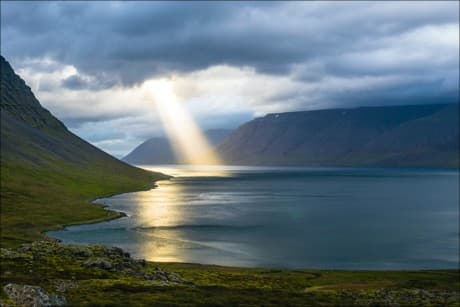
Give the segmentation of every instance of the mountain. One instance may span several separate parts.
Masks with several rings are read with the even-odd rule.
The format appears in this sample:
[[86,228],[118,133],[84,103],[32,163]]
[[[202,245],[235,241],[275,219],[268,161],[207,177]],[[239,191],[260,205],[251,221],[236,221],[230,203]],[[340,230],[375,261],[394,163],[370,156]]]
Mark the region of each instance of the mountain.
[[91,199],[105,195],[148,188],[152,186],[154,180],[168,178],[165,175],[146,171],[129,165],[116,159],[83,140],[68,130],[62,122],[41,106],[29,87],[13,70],[8,62],[0,55],[1,69],[1,221],[1,235],[2,243],[28,241],[41,237],[41,232],[67,224],[119,216],[119,213],[107,211],[101,207],[90,203]]
[[[176,164],[181,162],[176,158],[171,144],[167,138],[159,137],[154,137],[147,140],[138,146],[121,160],[133,164]],[[216,146],[222,142],[231,132],[231,130],[221,129],[212,129],[204,132],[210,144]]]
[[459,167],[459,104],[455,104],[443,104],[373,107],[362,107],[350,109],[334,109],[270,114],[253,120],[239,127],[218,147],[218,152],[228,164],[331,166],[409,166],[432,167]]

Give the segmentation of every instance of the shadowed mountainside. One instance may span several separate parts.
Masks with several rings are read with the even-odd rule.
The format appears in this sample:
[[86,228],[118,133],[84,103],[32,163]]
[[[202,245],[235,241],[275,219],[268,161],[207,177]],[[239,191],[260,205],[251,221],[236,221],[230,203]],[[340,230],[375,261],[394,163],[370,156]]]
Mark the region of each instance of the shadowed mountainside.
[[[133,164],[176,164],[180,162],[175,156],[172,146],[168,138],[158,137],[153,137],[142,143],[122,159],[124,161]],[[231,132],[231,130],[221,129],[214,129],[203,132],[211,145],[216,146],[222,142]]]
[[351,109],[337,109],[271,114],[253,120],[241,126],[226,139],[218,148],[219,153],[227,163],[234,164],[335,166],[386,166],[459,167],[459,104],[435,104],[428,105],[373,107],[363,107]]
[[152,187],[154,180],[166,178],[163,174],[149,172],[131,166],[116,159],[83,140],[69,131],[65,126],[47,110],[42,107],[28,86],[13,70],[7,61],[1,56],[1,214],[1,233],[2,245],[12,243],[31,240],[40,237],[41,231],[58,227],[67,224],[117,217],[119,213],[106,211],[101,207],[90,203],[90,199],[101,196]]

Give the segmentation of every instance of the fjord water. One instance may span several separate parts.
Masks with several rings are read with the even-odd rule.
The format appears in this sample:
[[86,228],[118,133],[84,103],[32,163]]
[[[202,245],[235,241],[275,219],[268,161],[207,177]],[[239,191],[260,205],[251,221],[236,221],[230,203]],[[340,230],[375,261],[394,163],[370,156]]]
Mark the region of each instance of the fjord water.
[[264,167],[228,167],[142,166],[176,176],[173,180],[159,182],[156,189],[119,195],[96,201],[112,209],[125,212],[127,217],[102,223],[74,226],[47,234],[69,243],[91,243],[115,245],[127,250],[134,256],[154,261],[188,262],[223,265],[292,268],[371,269],[412,269],[457,268],[459,257],[459,175],[457,171],[414,169],[379,169]]

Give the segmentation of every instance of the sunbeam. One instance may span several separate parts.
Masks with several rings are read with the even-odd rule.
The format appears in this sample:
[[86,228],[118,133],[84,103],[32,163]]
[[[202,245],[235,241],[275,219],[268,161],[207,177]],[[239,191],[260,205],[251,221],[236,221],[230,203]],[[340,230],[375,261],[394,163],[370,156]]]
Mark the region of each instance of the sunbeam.
[[158,80],[151,80],[144,83],[144,87],[152,96],[154,100],[164,128],[172,145],[174,151],[179,161],[183,163],[195,165],[218,165],[222,164],[221,158],[217,155],[205,136],[191,115],[187,110],[180,102],[176,94],[174,93],[172,81],[164,79]]

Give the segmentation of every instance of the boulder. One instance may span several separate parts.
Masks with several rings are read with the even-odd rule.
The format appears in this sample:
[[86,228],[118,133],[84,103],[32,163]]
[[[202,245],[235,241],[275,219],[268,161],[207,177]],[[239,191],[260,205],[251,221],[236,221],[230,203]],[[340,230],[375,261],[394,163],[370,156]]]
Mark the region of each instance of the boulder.
[[96,259],[90,259],[84,262],[83,265],[83,266],[88,267],[92,267],[101,269],[108,270],[112,269],[112,265],[108,260],[99,258],[94,258]]
[[145,259],[138,259],[134,261],[137,262],[135,263],[141,266],[144,267],[146,266],[146,262]]
[[120,248],[116,247],[107,247],[105,248],[104,249],[104,253],[108,256],[123,257],[125,256],[125,252]]
[[65,297],[51,294],[49,294],[44,290],[40,287],[36,286],[14,284],[10,283],[3,287],[5,292],[12,301],[18,306],[34,307],[45,306],[63,306],[67,303]]

